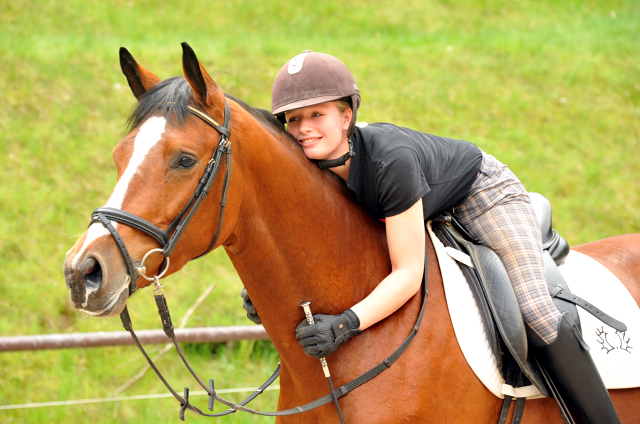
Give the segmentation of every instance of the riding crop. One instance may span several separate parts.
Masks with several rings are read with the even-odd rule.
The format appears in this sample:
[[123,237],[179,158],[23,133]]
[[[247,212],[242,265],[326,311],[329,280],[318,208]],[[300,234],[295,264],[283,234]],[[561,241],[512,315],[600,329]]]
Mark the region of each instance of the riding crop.
[[[342,416],[338,401],[332,382],[326,359],[327,358],[319,358],[323,369],[324,374],[328,381],[339,416],[342,424],[345,424],[344,420]],[[300,304],[304,311],[308,325],[313,325],[315,322],[312,314],[310,310],[310,303],[311,302],[307,301]]]

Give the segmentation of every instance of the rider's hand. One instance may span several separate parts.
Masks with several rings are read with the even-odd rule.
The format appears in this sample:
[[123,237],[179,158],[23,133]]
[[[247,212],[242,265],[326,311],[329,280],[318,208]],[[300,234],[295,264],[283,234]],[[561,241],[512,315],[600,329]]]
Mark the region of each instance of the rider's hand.
[[334,352],[338,347],[345,343],[353,337],[361,334],[363,330],[359,330],[360,322],[358,317],[350,308],[339,315],[326,315],[318,314],[313,316],[315,323],[310,326],[305,319],[296,327],[296,337],[301,345],[304,347],[304,352],[308,355],[319,359],[327,356]]
[[244,299],[243,304],[244,309],[247,311],[247,318],[253,322],[257,324],[261,324],[261,320],[257,313],[257,312],[249,297],[247,293],[246,288],[243,287],[242,291],[240,295]]

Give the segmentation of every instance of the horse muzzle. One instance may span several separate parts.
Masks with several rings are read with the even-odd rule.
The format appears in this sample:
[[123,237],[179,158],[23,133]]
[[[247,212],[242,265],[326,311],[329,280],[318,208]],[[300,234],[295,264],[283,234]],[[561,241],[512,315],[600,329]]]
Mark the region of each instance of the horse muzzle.
[[129,287],[130,277],[123,266],[108,266],[112,264],[122,262],[118,252],[109,252],[111,251],[99,252],[90,249],[80,252],[74,247],[67,254],[63,267],[66,285],[70,293],[70,301],[75,308],[93,316],[106,317],[116,316],[122,311],[129,296]]

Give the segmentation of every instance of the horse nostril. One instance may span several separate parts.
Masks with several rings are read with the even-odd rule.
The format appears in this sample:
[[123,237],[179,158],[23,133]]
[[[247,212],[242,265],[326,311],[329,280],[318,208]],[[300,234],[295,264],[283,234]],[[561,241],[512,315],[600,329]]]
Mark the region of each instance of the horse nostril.
[[97,264],[92,268],[91,272],[86,274],[85,286],[88,288],[92,287],[96,288],[100,286],[102,278],[102,271],[100,266],[101,265]]
[[85,289],[96,289],[100,287],[102,278],[102,270],[99,262],[94,258],[90,257],[85,260],[81,266],[81,269],[84,274],[85,284]]

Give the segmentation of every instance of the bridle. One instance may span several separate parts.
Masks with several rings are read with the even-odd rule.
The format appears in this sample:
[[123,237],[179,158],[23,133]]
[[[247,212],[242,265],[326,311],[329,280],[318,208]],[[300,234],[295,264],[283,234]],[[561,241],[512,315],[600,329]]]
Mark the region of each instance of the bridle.
[[[216,147],[201,179],[190,199],[179,214],[164,231],[148,221],[132,213],[115,208],[101,207],[93,211],[91,223],[102,223],[111,234],[118,245],[127,265],[129,281],[129,297],[137,290],[136,282],[139,276],[155,283],[154,296],[165,334],[172,340],[181,359],[194,378],[209,395],[208,409],[213,411],[215,399],[230,408],[218,414],[206,414],[189,402],[189,388],[185,386],[183,398],[168,383],[143,348],[133,329],[126,304],[120,316],[124,327],[131,335],[136,345],[159,378],[181,405],[179,415],[181,420],[185,420],[184,412],[188,409],[199,415],[209,417],[219,417],[240,411],[266,416],[282,416],[298,414],[317,408],[341,397],[370,380],[391,366],[407,348],[417,333],[424,314],[427,294],[427,258],[425,254],[425,268],[422,287],[422,303],[418,318],[409,335],[398,349],[376,366],[353,380],[328,394],[308,404],[285,410],[270,412],[257,411],[246,407],[248,403],[259,395],[279,376],[280,364],[268,380],[243,401],[237,404],[227,400],[216,394],[214,382],[211,378],[208,385],[198,376],[187,361],[177,340],[164,293],[159,282],[160,278],[166,273],[169,266],[169,258],[189,222],[209,192],[221,166],[222,156],[226,154],[226,169],[221,198],[219,220],[215,236],[206,251],[195,258],[205,255],[214,247],[220,235],[231,174],[230,109],[227,99],[225,99],[224,124],[221,125],[203,112],[190,106],[188,108],[189,112],[201,119],[216,130],[220,136]],[[155,239],[162,247],[158,249],[153,249],[145,254],[139,265],[135,267],[124,243],[111,221],[118,222],[139,230]],[[146,258],[154,252],[162,253],[165,260],[158,275],[148,278],[144,264]]]
[[[169,258],[184,231],[204,199],[208,194],[221,166],[222,156],[226,154],[226,170],[221,199],[219,219],[216,234],[206,251],[194,259],[204,256],[213,248],[219,237],[222,225],[231,172],[230,113],[229,103],[225,98],[224,124],[221,125],[203,112],[190,106],[188,108],[189,112],[196,116],[212,127],[220,134],[219,141],[197,187],[189,200],[178,215],[164,231],[148,221],[134,214],[120,209],[109,207],[100,207],[93,212],[91,224],[99,222],[103,224],[112,235],[118,245],[127,265],[128,271],[130,296],[136,291],[137,287],[136,283],[139,276],[151,281],[155,281],[158,288],[160,279],[167,271],[169,264]],[[154,249],[146,254],[139,266],[135,267],[124,243],[111,221],[118,222],[139,230],[152,237],[160,244],[161,249]],[[160,274],[152,278],[146,276],[146,269],[144,265],[144,260],[151,252],[161,252],[165,258],[164,267]]]

